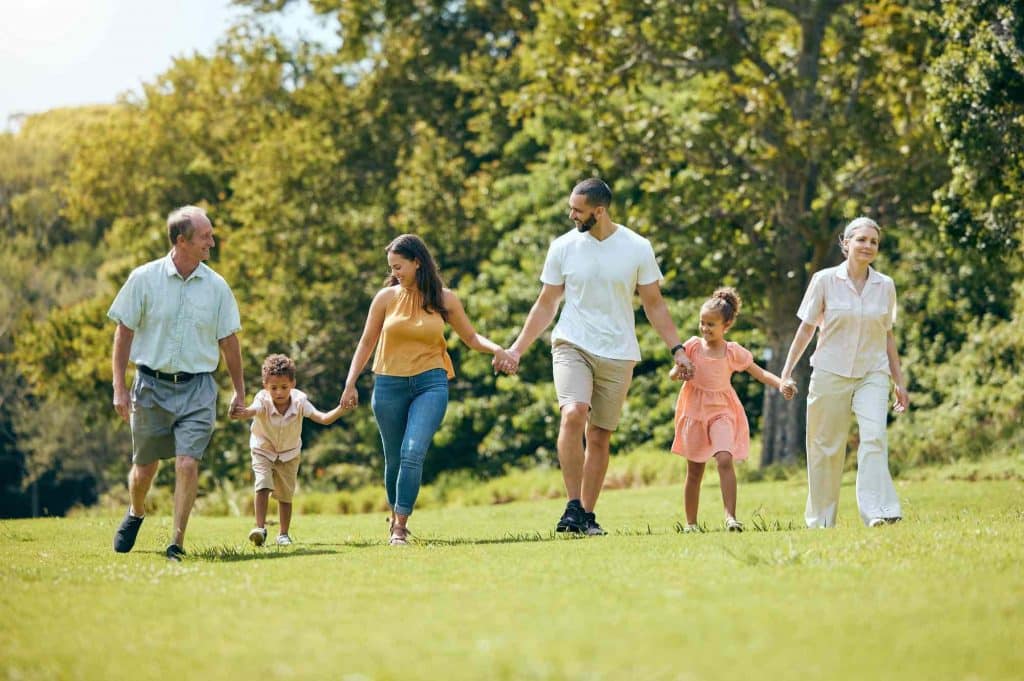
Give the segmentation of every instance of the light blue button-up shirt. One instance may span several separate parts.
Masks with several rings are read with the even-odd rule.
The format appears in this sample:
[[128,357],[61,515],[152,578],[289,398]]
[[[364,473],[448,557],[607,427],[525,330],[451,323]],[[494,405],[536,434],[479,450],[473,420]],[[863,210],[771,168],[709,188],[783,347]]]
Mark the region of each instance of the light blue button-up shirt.
[[171,373],[181,372],[196,373],[213,372],[219,364],[219,341],[241,330],[240,315],[236,301],[226,281],[204,263],[200,263],[187,279],[182,279],[169,254],[163,258],[149,262],[133,270],[108,311],[109,318],[126,326],[134,332],[129,359],[137,365],[142,364],[159,371]]

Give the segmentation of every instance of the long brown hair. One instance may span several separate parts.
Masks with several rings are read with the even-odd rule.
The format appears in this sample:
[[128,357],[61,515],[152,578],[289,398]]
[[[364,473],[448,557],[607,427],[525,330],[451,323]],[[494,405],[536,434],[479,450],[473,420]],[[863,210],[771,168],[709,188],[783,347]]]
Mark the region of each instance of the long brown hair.
[[[448,322],[448,312],[443,303],[443,292],[444,284],[439,273],[438,266],[421,238],[413,234],[402,234],[389,243],[385,250],[387,254],[393,253],[412,261],[416,261],[419,265],[416,276],[417,286],[423,298],[423,309],[429,313],[435,312],[441,315],[444,320]],[[385,286],[394,286],[400,282],[394,274],[389,274]]]

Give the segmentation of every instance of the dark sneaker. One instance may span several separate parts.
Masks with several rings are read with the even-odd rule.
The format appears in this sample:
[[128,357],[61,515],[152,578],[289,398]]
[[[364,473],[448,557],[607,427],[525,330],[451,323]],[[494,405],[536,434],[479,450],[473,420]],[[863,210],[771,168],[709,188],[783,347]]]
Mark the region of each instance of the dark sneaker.
[[177,562],[181,562],[183,558],[186,554],[184,549],[174,544],[172,544],[167,547],[165,554],[168,560]]
[[137,535],[145,517],[136,517],[132,515],[129,510],[116,531],[113,542],[113,547],[116,552],[125,553],[130,552],[136,541]]
[[568,503],[564,512],[556,527],[556,532],[563,532],[582,533],[586,532],[587,526],[585,518],[585,512],[582,506],[578,500],[573,500]]
[[608,533],[596,522],[596,514],[592,512],[584,512],[584,518],[586,527],[585,534],[589,536],[602,536]]

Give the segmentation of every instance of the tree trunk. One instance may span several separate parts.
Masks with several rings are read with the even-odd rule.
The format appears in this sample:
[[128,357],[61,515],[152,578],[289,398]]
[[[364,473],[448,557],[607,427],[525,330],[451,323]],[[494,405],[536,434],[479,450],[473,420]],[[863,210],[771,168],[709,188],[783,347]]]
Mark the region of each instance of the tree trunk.
[[[809,367],[806,352],[792,374],[799,387],[799,392],[793,400],[787,402],[777,390],[766,388],[764,392],[761,467],[766,467],[776,463],[793,464],[803,460],[805,449],[806,402]],[[770,343],[771,356],[767,363],[767,369],[778,376],[784,367],[790,340],[779,339]]]

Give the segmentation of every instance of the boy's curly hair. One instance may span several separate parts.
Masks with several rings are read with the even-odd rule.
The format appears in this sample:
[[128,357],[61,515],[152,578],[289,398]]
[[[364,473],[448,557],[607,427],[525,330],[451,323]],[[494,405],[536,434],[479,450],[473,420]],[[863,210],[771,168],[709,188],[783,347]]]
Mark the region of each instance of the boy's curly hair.
[[281,354],[273,354],[266,357],[262,366],[262,379],[264,383],[268,381],[270,377],[276,376],[281,377],[286,377],[291,380],[295,379],[296,368],[294,361],[285,355]]

